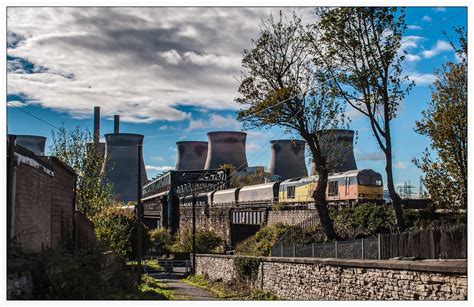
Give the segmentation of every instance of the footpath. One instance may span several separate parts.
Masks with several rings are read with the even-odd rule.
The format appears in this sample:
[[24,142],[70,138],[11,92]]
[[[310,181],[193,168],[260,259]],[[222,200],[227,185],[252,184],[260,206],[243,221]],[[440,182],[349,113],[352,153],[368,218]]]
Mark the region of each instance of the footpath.
[[158,280],[166,285],[169,289],[174,291],[175,300],[203,300],[207,301],[214,300],[218,300],[218,298],[214,297],[209,291],[186,284],[180,280],[186,276],[182,273],[172,272],[159,272],[157,273],[149,273],[148,275]]

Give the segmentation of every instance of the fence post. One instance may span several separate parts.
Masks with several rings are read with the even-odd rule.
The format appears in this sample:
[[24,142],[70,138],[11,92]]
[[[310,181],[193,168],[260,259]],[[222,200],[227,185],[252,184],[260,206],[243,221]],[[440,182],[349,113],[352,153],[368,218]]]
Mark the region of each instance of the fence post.
[[312,258],[316,257],[315,256],[315,243],[312,243]]
[[378,258],[380,261],[381,257],[381,235],[379,232],[378,237]]
[[339,241],[335,240],[335,258],[338,258],[338,242]]
[[361,238],[361,259],[364,259],[364,238]]
[[293,257],[296,257],[296,243],[293,243]]
[[282,258],[284,255],[283,244],[280,244],[280,254]]

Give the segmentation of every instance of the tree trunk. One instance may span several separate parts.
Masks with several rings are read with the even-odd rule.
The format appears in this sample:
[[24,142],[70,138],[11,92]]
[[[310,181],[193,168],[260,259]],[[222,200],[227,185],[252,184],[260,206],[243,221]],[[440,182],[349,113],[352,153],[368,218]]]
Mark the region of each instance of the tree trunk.
[[391,142],[390,137],[386,139],[387,148],[385,153],[386,159],[386,168],[385,166],[387,177],[387,186],[395,213],[397,227],[399,232],[403,232],[405,229],[405,225],[402,207],[401,206],[401,199],[397,193],[395,189],[393,180],[392,163],[391,146]]

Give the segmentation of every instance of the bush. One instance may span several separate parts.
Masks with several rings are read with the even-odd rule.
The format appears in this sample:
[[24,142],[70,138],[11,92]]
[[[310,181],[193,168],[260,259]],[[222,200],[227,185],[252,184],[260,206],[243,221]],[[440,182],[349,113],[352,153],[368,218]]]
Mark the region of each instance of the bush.
[[349,208],[344,208],[340,210],[331,210],[330,214],[334,224],[336,231],[342,238],[347,239],[374,236],[380,233],[387,233],[392,231],[395,226],[395,218],[392,207],[388,205],[383,205],[367,204]]
[[[212,231],[208,230],[200,230],[196,232],[196,253],[207,253],[218,252],[222,250],[222,246],[223,242],[221,238],[217,234]],[[179,233],[177,237],[176,242],[171,248],[171,252],[180,253],[192,253],[192,230],[186,229]]]
[[[137,219],[135,214],[133,211],[115,206],[106,209],[96,215],[94,224],[96,236],[106,247],[112,249],[118,256],[130,258],[128,259],[136,258],[137,252],[136,248],[137,246]],[[142,256],[151,245],[146,226],[142,223],[141,228],[142,236]]]
[[174,236],[170,233],[168,229],[162,228],[158,228],[150,230],[149,235],[151,243],[152,244],[157,255],[160,255],[169,254],[171,247],[175,242],[175,240]]
[[274,226],[263,227],[253,236],[242,242],[237,245],[236,250],[236,254],[252,256],[270,256],[272,246],[277,243],[278,240],[289,227],[282,224],[278,224]]
[[256,280],[258,274],[258,270],[260,262],[258,259],[243,257],[236,257],[234,260],[234,265],[236,270],[237,276],[240,280],[247,282],[252,282]]

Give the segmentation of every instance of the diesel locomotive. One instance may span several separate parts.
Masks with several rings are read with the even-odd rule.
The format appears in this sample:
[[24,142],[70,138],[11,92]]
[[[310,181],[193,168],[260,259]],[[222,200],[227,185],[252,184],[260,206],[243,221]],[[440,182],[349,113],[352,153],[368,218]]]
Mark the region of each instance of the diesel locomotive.
[[[180,206],[191,206],[194,197],[197,205],[202,205],[203,210],[208,210],[209,207],[228,206],[271,206],[277,204],[293,206],[309,206],[315,202],[311,195],[317,186],[318,176],[308,176],[254,185],[245,186],[237,188],[228,189],[199,194],[195,196],[180,197]],[[363,169],[331,174],[328,177],[328,182],[326,192],[326,199],[331,206],[349,206],[364,203],[371,203],[384,204],[382,175],[370,169]]]

